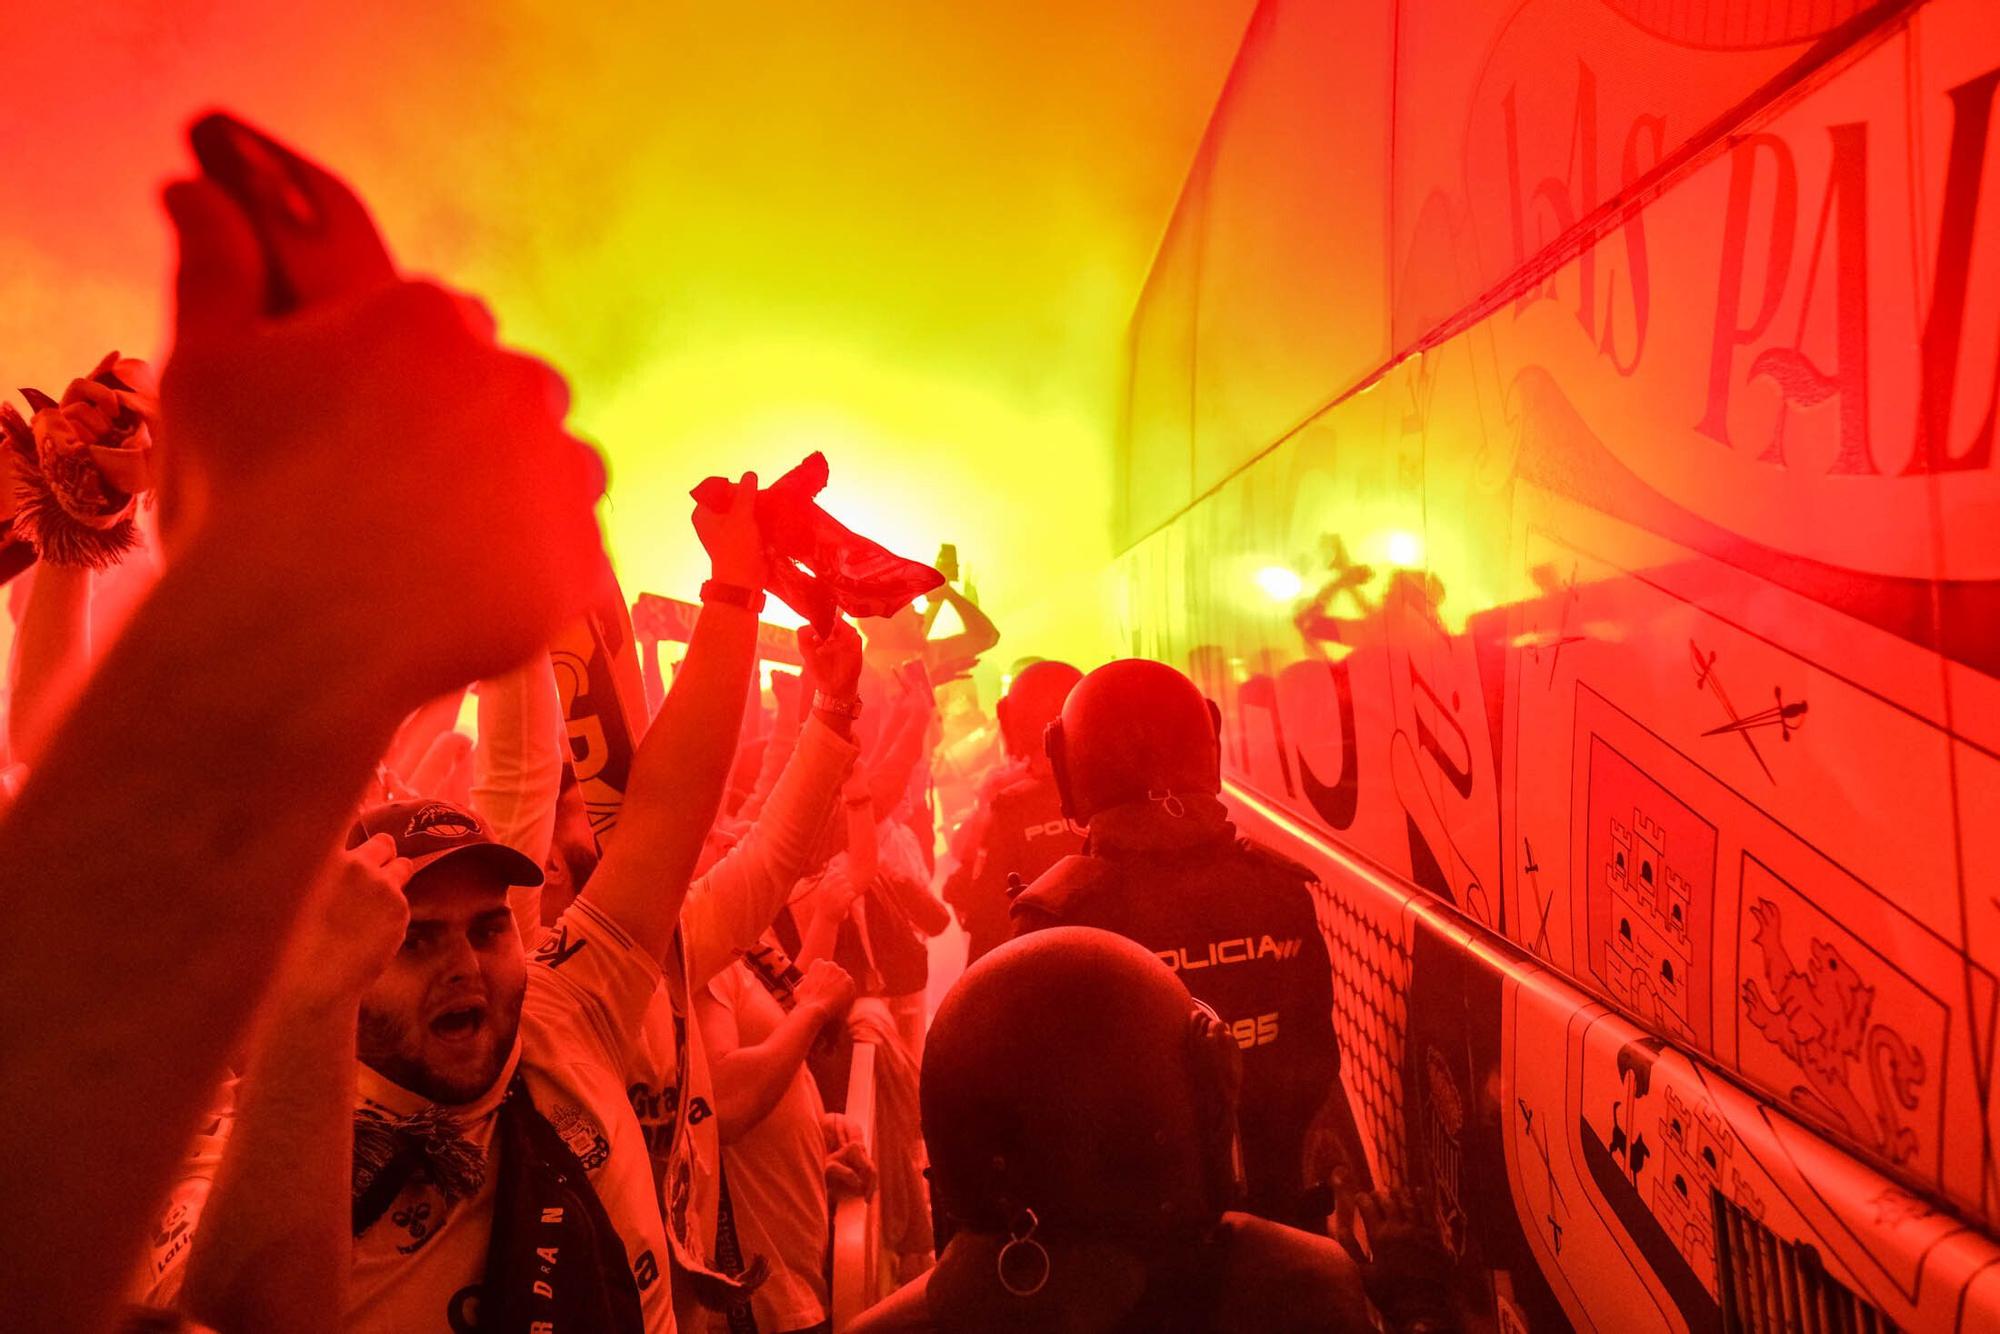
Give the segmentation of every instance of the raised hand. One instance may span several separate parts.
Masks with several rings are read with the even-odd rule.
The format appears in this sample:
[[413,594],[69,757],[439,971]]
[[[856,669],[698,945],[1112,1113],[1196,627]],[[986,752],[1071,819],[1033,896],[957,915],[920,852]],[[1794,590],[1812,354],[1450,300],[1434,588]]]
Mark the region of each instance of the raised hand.
[[800,710],[805,677],[801,674],[774,670],[770,679],[770,688],[778,706],[780,717],[796,716]]
[[863,644],[858,631],[849,621],[836,616],[824,637],[810,625],[802,626],[797,631],[799,648],[815,688],[834,699],[847,700],[856,697],[863,663]]
[[845,918],[860,894],[862,886],[857,883],[841,859],[830,865],[821,873],[815,893],[817,901],[814,909],[836,921]]
[[412,872],[410,863],[396,855],[394,840],[384,833],[330,858],[313,890],[291,942],[279,986],[292,998],[357,1003],[401,946],[410,916],[404,888]]
[[693,514],[694,527],[711,560],[712,577],[719,582],[754,591],[763,590],[767,573],[763,539],[756,517],[757,475],[748,471],[732,489],[728,509],[717,509],[698,503]]
[[[185,555],[208,534],[224,534],[236,561],[257,563],[271,586],[345,636],[377,690],[410,703],[518,664],[586,606],[607,571],[593,510],[605,482],[600,459],[562,428],[568,394],[543,363],[499,349],[463,300],[433,285],[398,280],[364,208],[335,177],[240,123],[212,116],[194,134],[209,176],[168,186],[165,201],[180,241],[174,353],[162,379],[163,526],[171,555]],[[381,634],[382,606],[422,605],[394,634]]]
[[667,600],[655,594],[640,593],[631,608],[631,619],[635,634],[642,640],[659,641],[666,639],[674,628],[675,613]]
[[[36,773],[6,812],[0,847],[0,902],[11,925],[40,945],[5,964],[0,993],[36,1000],[0,1031],[0,1116],[13,1135],[0,1163],[0,1190],[20,1216],[62,1220],[62,1228],[17,1229],[0,1253],[0,1327],[60,1331],[102,1328],[216,1077],[272,980],[320,863],[400,718],[428,699],[526,660],[590,603],[608,572],[593,512],[604,481],[597,457],[564,432],[561,382],[542,364],[498,350],[464,303],[434,286],[398,281],[364,209],[334,178],[238,123],[217,117],[199,130],[206,174],[165,191],[178,243],[173,356],[163,376],[156,462],[168,569],[36,760]],[[376,964],[400,905],[370,890],[382,916],[332,979],[349,989]],[[86,1161],[67,1162],[60,1135],[94,1146]]]
[[811,964],[795,991],[799,1006],[817,1009],[829,1023],[844,1017],[856,994],[855,984],[849,974],[839,965],[828,959],[818,959]]

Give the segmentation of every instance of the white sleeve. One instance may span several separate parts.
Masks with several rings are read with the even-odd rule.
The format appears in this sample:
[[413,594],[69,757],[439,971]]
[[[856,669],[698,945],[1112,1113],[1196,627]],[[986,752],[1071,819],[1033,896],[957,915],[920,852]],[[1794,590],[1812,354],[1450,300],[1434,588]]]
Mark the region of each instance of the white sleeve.
[[701,988],[761,936],[784,905],[819,837],[858,748],[815,718],[809,722],[759,818],[745,837],[704,875],[692,882],[682,909],[681,926],[688,953],[691,988]]
[[803,728],[797,716],[776,725],[767,739],[753,786],[740,811],[743,818],[754,820],[760,817],[765,806],[771,798],[778,780],[798,744]]
[[187,1261],[194,1236],[233,1129],[238,1078],[233,1075],[223,1081],[180,1164],[169,1194],[156,1219],[146,1256],[127,1293],[127,1300],[140,1305],[164,1308],[175,1306],[185,1277]]
[[613,920],[595,908],[586,895],[572,903],[538,947],[531,959],[523,1013],[559,1037],[571,1055],[593,1048],[600,1063],[614,1071],[623,1071],[662,979],[661,963],[640,949]]
[[[473,806],[498,842],[517,850],[539,866],[545,865],[552,845],[562,771],[563,717],[554,673],[546,654],[538,654],[518,669],[481,684],[477,696],[478,739],[474,757]],[[525,934],[529,924],[539,925],[539,886],[512,888],[508,897]]]

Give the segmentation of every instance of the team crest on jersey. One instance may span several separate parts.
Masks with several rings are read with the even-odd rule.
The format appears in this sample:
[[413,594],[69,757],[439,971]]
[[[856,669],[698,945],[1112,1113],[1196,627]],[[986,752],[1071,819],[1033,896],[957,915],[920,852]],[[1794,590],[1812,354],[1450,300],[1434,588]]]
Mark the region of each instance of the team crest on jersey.
[[580,1107],[567,1103],[556,1103],[548,1115],[549,1122],[586,1171],[594,1172],[608,1159],[611,1148],[599,1125]]

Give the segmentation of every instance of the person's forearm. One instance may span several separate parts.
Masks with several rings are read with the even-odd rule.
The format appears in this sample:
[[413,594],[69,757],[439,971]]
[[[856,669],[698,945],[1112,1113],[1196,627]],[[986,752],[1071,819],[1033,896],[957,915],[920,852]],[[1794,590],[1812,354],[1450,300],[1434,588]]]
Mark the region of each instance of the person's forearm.
[[457,802],[462,799],[455,794],[461,787],[469,794],[470,780],[461,772],[474,751],[473,739],[453,729],[437,734],[430,747],[409,777],[410,786],[424,798]]
[[990,618],[972,601],[947,583],[940,591],[944,600],[949,602],[960,617],[964,629],[961,634],[942,641],[942,645],[958,656],[979,656],[999,643],[1001,634]]
[[885,886],[887,893],[910,921],[928,936],[939,935],[951,922],[950,910],[932,894],[923,883],[900,875],[878,877],[876,884]]
[[641,638],[638,642],[640,664],[649,720],[656,716],[663,705],[666,694],[666,686],[660,663],[660,643],[657,639]]
[[717,1104],[718,1133],[723,1143],[731,1143],[770,1115],[802,1064],[826,1021],[825,1013],[813,1005],[800,1005],[787,1016],[763,1043],[737,1048],[715,1062],[712,1081]]
[[803,973],[816,961],[833,957],[837,945],[839,929],[845,917],[844,912],[835,912],[822,908],[816,894],[813,908],[801,937],[800,947],[793,965]]
[[973,599],[947,584],[942,592],[966,628],[965,639],[980,643],[979,652],[985,652],[1000,641],[1000,629]]
[[405,718],[393,737],[382,760],[398,777],[408,782],[440,735],[454,727],[464,696],[464,688],[458,688],[427,701]]
[[930,721],[928,707],[906,705],[898,718],[893,720],[894,730],[879,759],[869,772],[876,819],[888,818],[901,803],[909,787],[912,775],[923,752],[923,743]]
[[353,1000],[317,1002],[280,998],[241,1086],[245,1095],[212,1193],[197,1228],[181,1303],[189,1315],[220,1330],[336,1331],[340,1326],[351,1256],[350,1197],[357,1005]]
[[972,902],[971,888],[973,881],[969,868],[959,867],[954,869],[943,879],[938,896],[954,913],[961,925],[965,924],[967,910]]
[[91,650],[89,628],[92,576],[90,569],[42,563],[35,569],[17,640],[14,685],[8,715],[9,742],[15,759],[32,763],[41,743],[61,717],[89,673]]
[[700,987],[758,939],[781,910],[818,845],[833,801],[854,753],[854,746],[820,719],[796,751],[763,814],[744,838],[692,885],[683,906],[682,935],[688,951],[690,986]]
[[587,892],[594,903],[654,957],[664,957],[704,840],[719,810],[745,708],[745,683],[754,665],[757,625],[755,614],[731,605],[712,603],[703,606],[681,667],[663,705],[635,756],[616,836],[611,839]]
[[303,615],[257,563],[197,545],[169,570],[45,748],[37,771],[0,823],[0,917],[35,948],[12,951],[0,970],[0,1013],[34,1019],[0,1026],[0,1122],[10,1126],[10,1152],[0,1157],[0,1194],[20,1218],[63,1219],[63,1226],[20,1229],[0,1255],[0,1316],[31,1299],[49,1318],[0,1319],[9,1328],[90,1329],[115,1301],[116,1280],[134,1261],[156,1198],[270,975],[303,893],[410,699],[370,651],[372,629]]
[[863,887],[874,878],[879,866],[878,824],[873,800],[866,796],[842,795],[846,834],[847,870],[851,883]]
[[759,769],[750,794],[739,813],[745,819],[757,820],[766,806],[796,747],[802,732],[803,718],[800,704],[795,696],[780,699],[771,735],[767,738]]
[[[539,866],[547,863],[552,843],[563,770],[562,739],[564,725],[558,686],[547,654],[540,653],[515,671],[482,683],[477,694],[478,741],[474,753],[473,809],[486,821],[493,839],[516,849]],[[509,888],[509,898],[526,941],[540,925],[541,886]]]

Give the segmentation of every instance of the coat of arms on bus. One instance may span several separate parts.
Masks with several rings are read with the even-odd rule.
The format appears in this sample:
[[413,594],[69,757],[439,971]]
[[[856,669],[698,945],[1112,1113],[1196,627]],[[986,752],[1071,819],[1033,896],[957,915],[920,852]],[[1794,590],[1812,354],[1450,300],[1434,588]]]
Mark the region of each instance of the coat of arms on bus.
[[1589,967],[1622,1007],[1668,1037],[1705,1042],[1709,1041],[1708,961],[1716,853],[1715,828],[1600,737],[1590,740],[1586,889]]
[[1758,897],[1747,909],[1755,923],[1754,942],[1762,961],[1762,977],[1746,976],[1740,984],[1745,1017],[1794,1065],[1804,1080],[1791,1089],[1791,1106],[1801,1114],[1845,1132],[1851,1138],[1900,1165],[1918,1154],[1918,1137],[1904,1119],[1921,1105],[1918,1091],[1928,1076],[1927,1059],[1888,1024],[1871,1021],[1877,993],[1836,945],[1812,934],[1804,961],[1795,960],[1788,947],[1781,907],[1769,897]]

